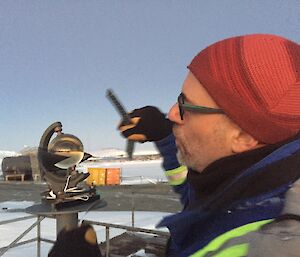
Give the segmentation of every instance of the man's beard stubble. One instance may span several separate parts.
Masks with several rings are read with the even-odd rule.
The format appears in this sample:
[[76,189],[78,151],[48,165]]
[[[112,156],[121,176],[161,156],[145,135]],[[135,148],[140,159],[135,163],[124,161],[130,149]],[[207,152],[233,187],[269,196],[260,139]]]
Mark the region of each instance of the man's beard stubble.
[[199,155],[201,148],[201,142],[196,143],[195,140],[191,143],[197,146],[197,149],[194,149],[190,144],[186,143],[191,141],[186,139],[180,130],[174,124],[173,129],[173,133],[176,139],[177,152],[176,157],[177,155],[177,159],[180,164],[199,172],[203,171],[202,170],[202,165],[200,165],[202,160],[201,159],[201,153],[199,157]]

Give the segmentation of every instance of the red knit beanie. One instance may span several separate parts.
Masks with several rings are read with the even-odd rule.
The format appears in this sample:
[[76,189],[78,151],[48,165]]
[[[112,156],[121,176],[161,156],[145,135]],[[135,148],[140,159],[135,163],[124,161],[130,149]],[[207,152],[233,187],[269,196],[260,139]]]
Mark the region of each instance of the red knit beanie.
[[262,143],[272,144],[284,140],[297,134],[300,130],[300,45],[285,38],[273,35],[257,34],[230,38],[218,42],[208,47],[202,51],[196,56],[188,67],[193,74],[201,83],[215,101],[235,123]]

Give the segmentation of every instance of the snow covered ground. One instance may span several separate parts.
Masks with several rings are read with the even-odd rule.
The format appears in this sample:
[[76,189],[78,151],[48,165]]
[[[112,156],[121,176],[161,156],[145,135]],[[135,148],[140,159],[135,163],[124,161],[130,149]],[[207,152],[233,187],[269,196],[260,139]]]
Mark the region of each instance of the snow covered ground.
[[[116,224],[131,226],[131,212],[95,212],[91,211],[91,212],[79,214],[79,220],[83,219]],[[0,226],[0,248],[6,246],[14,240],[37,220],[35,219],[28,219],[30,220],[21,221]],[[17,210],[31,206],[34,202],[2,202],[0,205],[0,221],[10,220],[15,218],[29,216],[28,214],[19,211],[13,212],[14,208]],[[135,227],[140,227],[150,229],[155,229],[155,225],[165,216],[170,214],[169,213],[159,212],[135,212]],[[18,256],[31,257],[36,256],[36,242],[13,248],[11,249],[2,256],[7,257],[20,257]],[[41,234],[43,238],[55,240],[56,236],[56,224],[54,219],[44,219],[41,224]],[[98,241],[99,243],[105,241],[105,228],[100,226],[94,226],[97,234]],[[41,247],[41,256],[46,257],[52,245],[52,244],[42,242]],[[124,230],[116,229],[110,229],[110,238],[114,237],[124,232]],[[36,229],[34,229],[28,234],[21,240],[27,240],[36,237]]]

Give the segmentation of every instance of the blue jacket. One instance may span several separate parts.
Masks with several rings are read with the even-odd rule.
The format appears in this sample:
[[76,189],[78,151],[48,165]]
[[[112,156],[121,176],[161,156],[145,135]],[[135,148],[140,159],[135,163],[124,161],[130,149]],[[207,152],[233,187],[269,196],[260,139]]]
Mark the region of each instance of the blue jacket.
[[[168,227],[171,237],[167,256],[190,256],[204,247],[217,237],[231,230],[253,222],[268,220],[275,218],[279,216],[284,206],[285,194],[297,178],[299,178],[299,174],[293,174],[290,178],[283,181],[266,192],[259,192],[246,198],[229,201],[226,206],[211,208],[215,203],[222,202],[223,198],[237,187],[244,181],[251,177],[259,179],[259,175],[267,172],[265,168],[272,164],[286,160],[292,156],[300,153],[300,139],[298,139],[283,145],[261,160],[244,170],[220,191],[215,194],[208,200],[201,202],[195,191],[188,179],[179,184],[173,185],[175,192],[180,193],[180,198],[183,205],[183,211],[165,218],[160,222],[159,227],[164,226]],[[177,151],[173,134],[156,143],[157,146],[164,159],[163,166],[167,172],[180,167],[176,157]]]

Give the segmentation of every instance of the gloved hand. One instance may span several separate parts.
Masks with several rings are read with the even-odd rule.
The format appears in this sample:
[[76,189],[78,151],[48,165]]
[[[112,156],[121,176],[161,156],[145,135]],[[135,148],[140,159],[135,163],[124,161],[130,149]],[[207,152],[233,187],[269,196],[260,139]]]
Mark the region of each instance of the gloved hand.
[[58,235],[57,240],[52,248],[49,253],[47,257],[101,257],[101,253],[97,241],[96,234],[92,226],[87,224],[83,224],[83,225],[77,228],[71,230],[63,229]]
[[141,143],[149,141],[158,141],[166,137],[172,133],[172,122],[168,119],[165,116],[158,108],[151,106],[147,106],[142,108],[133,110],[129,115],[131,119],[132,124],[128,125],[124,125],[124,121],[119,125],[119,129],[122,133],[124,137],[128,138],[130,140],[141,142]]

